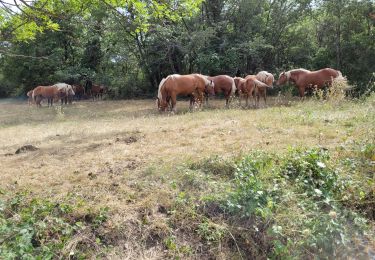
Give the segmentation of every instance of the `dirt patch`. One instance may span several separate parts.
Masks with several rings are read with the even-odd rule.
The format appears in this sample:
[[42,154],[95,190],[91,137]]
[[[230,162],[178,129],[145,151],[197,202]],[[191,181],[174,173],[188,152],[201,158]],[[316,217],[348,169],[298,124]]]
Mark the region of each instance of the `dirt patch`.
[[16,150],[15,154],[26,153],[26,152],[39,150],[40,149],[32,145],[25,145]]
[[134,143],[138,141],[138,137],[136,136],[131,136],[123,138],[118,137],[116,138],[116,142],[123,142],[129,145],[129,144]]

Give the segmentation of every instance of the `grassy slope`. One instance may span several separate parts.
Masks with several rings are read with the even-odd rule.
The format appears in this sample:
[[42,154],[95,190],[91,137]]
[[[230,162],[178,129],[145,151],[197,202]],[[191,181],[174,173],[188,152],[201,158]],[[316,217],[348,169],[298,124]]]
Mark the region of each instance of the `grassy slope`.
[[[228,188],[228,180],[199,172],[189,175],[186,165],[217,155],[224,158],[237,158],[254,150],[260,150],[283,154],[290,147],[309,147],[322,146],[330,150],[334,157],[340,157],[340,152],[335,148],[354,142],[367,142],[374,139],[374,97],[366,102],[346,102],[334,105],[315,101],[289,102],[274,99],[270,108],[257,110],[221,109],[223,101],[213,101],[212,109],[191,113],[187,112],[186,102],[179,102],[179,113],[173,116],[159,115],[155,110],[155,105],[152,100],[97,102],[80,102],[62,110],[58,107],[37,109],[20,103],[0,103],[0,124],[1,188],[8,197],[16,191],[27,190],[32,191],[32,196],[49,198],[55,201],[62,200],[67,196],[76,200],[83,200],[86,206],[95,208],[106,206],[110,209],[110,217],[103,232],[108,244],[113,244],[103,254],[133,257],[141,255],[146,258],[179,255],[211,255],[226,257],[236,253],[236,249],[214,246],[215,250],[206,245],[201,247],[202,253],[197,248],[200,242],[195,240],[197,236],[180,230],[172,224],[171,216],[165,213],[164,208],[171,209],[182,192],[194,194],[198,197],[211,194]],[[33,144],[41,150],[19,155],[5,156],[25,144]],[[178,225],[187,225],[173,213],[173,219],[179,219]],[[288,106],[279,106],[280,102]],[[176,235],[179,242],[173,240]]]

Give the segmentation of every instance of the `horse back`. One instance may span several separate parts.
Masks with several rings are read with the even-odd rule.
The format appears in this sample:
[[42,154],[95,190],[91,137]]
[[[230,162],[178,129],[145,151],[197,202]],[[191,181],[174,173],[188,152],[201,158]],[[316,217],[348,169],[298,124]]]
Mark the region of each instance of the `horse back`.
[[226,92],[224,93],[231,92],[232,89],[233,79],[233,78],[230,77],[226,75],[217,75],[219,76],[209,77],[208,78],[208,79],[213,81],[215,93]]

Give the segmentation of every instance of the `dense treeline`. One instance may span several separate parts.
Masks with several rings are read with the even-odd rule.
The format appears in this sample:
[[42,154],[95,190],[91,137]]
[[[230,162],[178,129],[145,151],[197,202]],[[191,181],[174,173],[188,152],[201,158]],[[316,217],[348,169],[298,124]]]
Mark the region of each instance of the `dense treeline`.
[[17,7],[3,0],[0,15],[1,38],[0,51],[0,97],[20,95],[36,86],[62,81],[69,83],[83,83],[87,76],[95,82],[107,85],[115,91],[111,93],[117,97],[153,96],[156,92],[157,86],[162,77],[172,73],[184,74],[194,72],[212,75],[219,74],[237,75],[252,74],[264,69],[276,74],[285,69],[300,67],[312,70],[327,67],[339,69],[355,87],[355,92],[360,94],[368,90],[375,70],[375,3],[371,0],[324,0],[320,1],[304,0],[205,0],[157,1],[151,0],[113,1],[109,0],[101,1],[54,1],[38,0],[31,7],[25,2]]

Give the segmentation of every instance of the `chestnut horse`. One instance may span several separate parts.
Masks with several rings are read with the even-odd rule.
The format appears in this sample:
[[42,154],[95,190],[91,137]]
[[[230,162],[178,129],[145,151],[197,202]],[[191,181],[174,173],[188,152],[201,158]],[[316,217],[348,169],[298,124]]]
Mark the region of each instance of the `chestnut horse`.
[[[256,79],[266,84],[269,88],[273,88],[274,78],[274,76],[270,73],[266,71],[261,71],[256,75]],[[258,105],[259,103],[260,96],[262,96],[264,100],[265,104],[266,107],[267,105],[267,87],[258,86],[256,90],[256,97]]]
[[343,77],[340,71],[329,68],[325,68],[317,71],[311,71],[303,69],[296,69],[281,73],[277,82],[276,83],[278,86],[283,85],[290,81],[290,82],[294,83],[297,88],[298,88],[300,97],[304,97],[306,89],[316,87],[318,90],[326,86],[329,87],[332,85],[333,80],[339,77]]
[[[229,103],[230,97],[234,95],[236,90],[236,86],[233,78],[229,76],[225,75],[217,75],[219,76],[208,77],[208,80],[211,80],[214,84],[214,90],[215,94],[222,93],[223,93],[226,100],[226,107],[228,107]],[[208,95],[206,98],[207,104],[208,102]]]
[[[235,83],[238,91],[237,92],[239,96],[239,101],[241,106],[241,98],[245,96],[246,102],[246,107],[248,107],[248,102],[249,98],[254,96],[258,92],[260,88],[264,89],[269,88],[269,86],[262,82],[258,80],[257,79],[255,75],[249,75],[244,78],[236,77],[235,76],[234,81]],[[259,107],[258,106],[259,99],[254,98],[255,103],[255,107]]]
[[48,106],[53,105],[53,100],[56,98],[61,98],[65,96],[66,95],[66,91],[64,89],[60,89],[56,86],[38,86],[33,90],[32,97],[38,107],[41,107],[41,101],[45,98],[47,98],[48,102]]
[[169,100],[171,101],[172,105],[172,111],[176,113],[176,99],[178,95],[191,95],[195,98],[190,99],[190,108],[192,108],[192,102],[198,99],[198,103],[201,104],[203,100],[205,91],[210,94],[214,94],[214,83],[205,76],[200,74],[182,75],[174,74],[169,76],[159,84],[158,95],[158,109],[161,111],[165,111],[168,106]]

